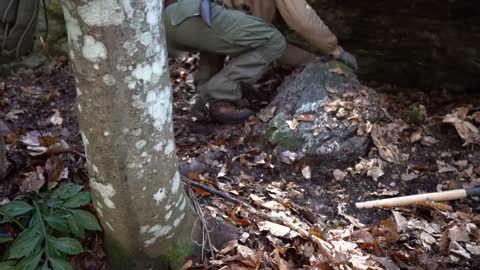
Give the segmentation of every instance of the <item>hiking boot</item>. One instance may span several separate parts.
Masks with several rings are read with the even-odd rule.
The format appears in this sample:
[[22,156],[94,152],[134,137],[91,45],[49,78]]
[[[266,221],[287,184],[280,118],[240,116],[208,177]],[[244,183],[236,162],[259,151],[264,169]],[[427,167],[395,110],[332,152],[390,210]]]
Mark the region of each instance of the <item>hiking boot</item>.
[[205,97],[199,96],[196,101],[193,105],[191,109],[191,113],[193,118],[194,118],[194,121],[206,122],[210,121],[210,112],[209,108],[210,106]]
[[242,123],[250,117],[254,112],[249,109],[245,108],[239,109],[233,104],[227,101],[214,101],[210,106],[210,114],[211,120],[224,124],[237,124]]

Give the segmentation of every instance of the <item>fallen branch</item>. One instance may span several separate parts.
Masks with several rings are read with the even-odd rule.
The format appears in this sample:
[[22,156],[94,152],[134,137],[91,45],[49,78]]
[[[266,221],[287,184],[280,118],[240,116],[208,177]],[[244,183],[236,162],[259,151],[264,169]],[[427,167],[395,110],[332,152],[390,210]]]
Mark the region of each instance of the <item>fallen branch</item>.
[[246,207],[251,207],[249,204],[242,201],[236,198],[235,198],[228,194],[215,189],[186,177],[185,176],[181,176],[182,180],[186,183],[190,185],[201,189],[211,194],[216,195],[226,200],[242,205]]
[[387,207],[397,207],[411,205],[417,203],[421,203],[429,201],[447,201],[451,200],[464,199],[468,197],[479,196],[480,194],[480,188],[471,188],[469,189],[460,189],[448,191],[422,194],[391,198],[371,201],[363,202],[356,203],[356,207],[359,208]]
[[201,189],[214,195],[216,195],[224,199],[240,205],[244,206],[248,212],[261,218],[269,221],[274,223],[281,224],[288,227],[292,230],[296,232],[303,237],[317,244],[321,253],[326,257],[331,264],[335,264],[339,261],[334,259],[337,257],[334,249],[332,245],[326,241],[310,233],[308,230],[304,229],[294,222],[295,220],[284,217],[277,217],[270,215],[264,213],[259,211],[255,208],[249,204],[230,195],[195,181],[184,176],[181,176],[182,180],[186,183],[190,185]]

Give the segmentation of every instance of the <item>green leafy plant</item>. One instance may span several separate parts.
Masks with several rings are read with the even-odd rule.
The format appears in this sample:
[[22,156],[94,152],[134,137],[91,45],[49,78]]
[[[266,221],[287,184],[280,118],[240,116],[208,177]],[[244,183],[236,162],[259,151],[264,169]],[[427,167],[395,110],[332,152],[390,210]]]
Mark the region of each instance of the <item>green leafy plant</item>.
[[[2,223],[13,223],[23,230],[15,239],[0,264],[0,269],[5,270],[13,269],[18,270],[52,269],[56,270],[73,269],[67,259],[67,255],[75,255],[84,251],[79,239],[84,239],[85,230],[99,231],[101,228],[95,216],[88,212],[78,208],[91,202],[91,193],[81,191],[83,186],[72,184],[66,184],[53,191],[34,194],[32,199],[20,201],[13,201],[0,208],[0,213],[3,217]],[[8,237],[0,237],[0,243],[12,240]]]

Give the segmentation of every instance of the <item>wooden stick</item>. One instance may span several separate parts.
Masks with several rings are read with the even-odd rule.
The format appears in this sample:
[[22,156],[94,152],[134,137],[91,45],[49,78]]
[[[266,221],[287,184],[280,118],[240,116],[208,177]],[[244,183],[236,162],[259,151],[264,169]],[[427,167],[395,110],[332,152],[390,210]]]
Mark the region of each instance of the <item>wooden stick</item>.
[[228,201],[245,206],[246,207],[251,207],[249,204],[231,196],[228,194],[220,191],[198,182],[184,176],[181,176],[181,179],[186,183],[203,190],[214,195],[216,195]]
[[473,196],[478,195],[480,188],[473,188],[471,189],[460,189],[448,191],[422,194],[406,196],[363,202],[356,203],[356,207],[359,208],[387,207],[396,207],[410,205],[416,203],[424,202],[429,201],[446,201],[466,198],[468,196]]

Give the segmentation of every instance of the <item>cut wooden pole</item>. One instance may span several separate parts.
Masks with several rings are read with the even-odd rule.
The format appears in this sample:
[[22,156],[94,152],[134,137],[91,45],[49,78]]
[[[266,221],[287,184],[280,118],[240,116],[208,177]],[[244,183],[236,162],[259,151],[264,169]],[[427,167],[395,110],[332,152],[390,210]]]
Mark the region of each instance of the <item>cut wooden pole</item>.
[[471,188],[469,189],[460,189],[448,191],[405,196],[401,197],[385,199],[363,202],[356,203],[356,207],[359,208],[387,207],[397,207],[409,205],[422,202],[431,201],[447,201],[452,200],[463,199],[468,197],[480,195],[480,188]]

